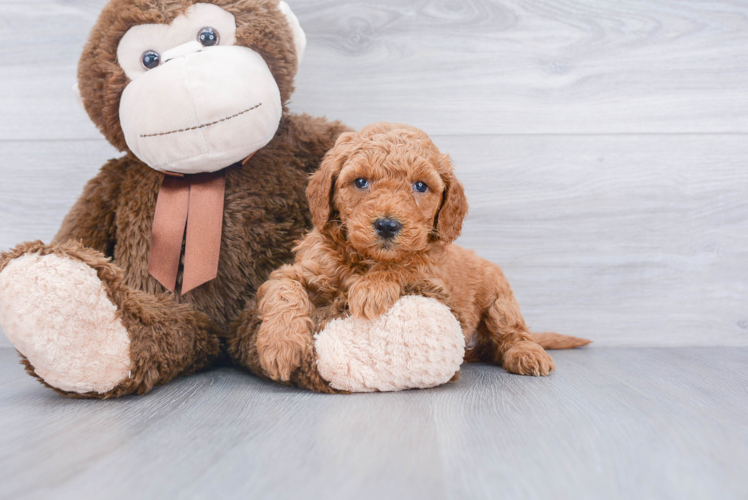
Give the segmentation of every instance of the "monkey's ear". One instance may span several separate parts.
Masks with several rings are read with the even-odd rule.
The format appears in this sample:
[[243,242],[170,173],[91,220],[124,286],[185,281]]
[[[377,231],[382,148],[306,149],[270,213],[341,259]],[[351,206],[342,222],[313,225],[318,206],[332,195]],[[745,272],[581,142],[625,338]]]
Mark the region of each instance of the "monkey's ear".
[[334,193],[335,181],[350,155],[355,149],[355,144],[351,142],[357,135],[353,132],[348,132],[340,135],[332,149],[328,151],[324,157],[319,169],[311,177],[307,189],[307,195],[314,225],[318,230],[323,231],[330,220],[333,213]]
[[293,35],[297,56],[297,63],[300,64],[304,54],[307,42],[306,36],[297,18],[288,4],[284,1],[279,1],[279,10],[284,14],[291,28]]
[[75,83],[72,88],[74,94],[76,98],[76,101],[85,112],[85,107],[79,87],[78,83]]
[[468,210],[468,203],[465,195],[463,186],[454,174],[451,161],[448,155],[443,155],[439,170],[445,185],[443,196],[442,204],[436,216],[435,227],[438,239],[446,243],[450,243],[457,239],[461,232],[462,226]]

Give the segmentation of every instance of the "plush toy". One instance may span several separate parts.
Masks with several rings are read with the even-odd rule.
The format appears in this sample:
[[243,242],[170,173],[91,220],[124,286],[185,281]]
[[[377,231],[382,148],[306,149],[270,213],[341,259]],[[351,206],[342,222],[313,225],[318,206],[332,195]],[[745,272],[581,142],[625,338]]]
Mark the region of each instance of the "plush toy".
[[342,134],[310,181],[307,191],[315,227],[297,247],[295,262],[275,271],[258,292],[255,332],[258,356],[256,370],[278,380],[289,381],[311,352],[316,352],[318,373],[335,389],[354,391],[393,390],[440,385],[456,377],[468,343],[467,360],[501,364],[508,372],[524,375],[549,375],[555,366],[545,348],[568,348],[586,345],[588,340],[551,333],[530,334],[513,293],[499,266],[451,243],[459,236],[468,207],[462,184],[455,178],[449,157],[441,153],[424,132],[408,125],[380,123]]
[[[83,51],[78,70],[79,96],[91,119],[110,142],[126,155],[108,162],[86,186],[51,244],[30,241],[0,255],[0,324],[19,353],[28,372],[58,392],[71,397],[106,398],[149,391],[154,386],[210,366],[224,351],[236,362],[263,376],[272,377],[257,363],[255,292],[273,270],[292,259],[291,248],[312,224],[305,193],[308,177],[345,127],[342,123],[288,113],[286,107],[305,45],[305,35],[286,3],[275,0],[111,0],[104,8]],[[457,326],[447,307],[425,297],[421,302],[400,305],[391,314],[430,318],[435,324]],[[335,392],[319,372],[313,344],[288,380],[318,391]],[[408,345],[408,330],[394,327],[386,331],[388,345],[406,352],[420,350],[420,344]],[[369,359],[374,364],[382,353],[374,352]],[[377,349],[362,342],[360,349]]]

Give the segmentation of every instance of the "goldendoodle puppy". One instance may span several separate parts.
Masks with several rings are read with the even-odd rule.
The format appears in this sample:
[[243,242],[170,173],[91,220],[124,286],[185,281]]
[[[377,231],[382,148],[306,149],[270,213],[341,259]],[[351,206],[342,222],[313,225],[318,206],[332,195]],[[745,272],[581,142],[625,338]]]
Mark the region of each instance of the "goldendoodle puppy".
[[438,298],[450,307],[462,326],[468,348],[466,360],[499,364],[510,372],[525,375],[547,375],[554,370],[554,362],[544,348],[569,348],[588,344],[588,340],[551,333],[533,334],[529,332],[508,282],[499,267],[452,243],[459,236],[468,207],[463,188],[455,176],[448,155],[442,154],[423,131],[403,124],[377,123],[358,132],[342,134],[310,181],[307,191],[315,227],[297,247],[295,263],[278,269],[258,291],[258,313],[263,321],[256,340],[262,368],[274,379],[287,380],[308,353],[315,328],[314,309],[334,303],[356,317],[372,319],[385,312],[403,295],[415,294]]

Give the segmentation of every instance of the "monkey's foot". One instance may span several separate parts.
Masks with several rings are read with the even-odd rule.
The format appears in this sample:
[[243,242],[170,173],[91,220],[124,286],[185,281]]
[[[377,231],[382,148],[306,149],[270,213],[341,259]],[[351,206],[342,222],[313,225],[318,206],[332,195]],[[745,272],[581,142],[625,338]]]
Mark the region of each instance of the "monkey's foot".
[[93,392],[103,394],[113,389],[129,376],[131,362],[129,334],[117,314],[117,308],[110,298],[107,289],[94,268],[68,255],[27,253],[9,261],[0,273],[0,322],[8,338],[33,368],[33,372],[47,384],[62,391],[81,394]]
[[417,296],[404,296],[393,307],[377,319],[371,320],[348,318],[332,320],[315,338],[318,372],[333,388],[355,392],[395,391],[413,388],[428,388],[443,384],[451,380],[458,371],[463,360],[465,349],[464,336],[459,323],[448,307],[434,299]]

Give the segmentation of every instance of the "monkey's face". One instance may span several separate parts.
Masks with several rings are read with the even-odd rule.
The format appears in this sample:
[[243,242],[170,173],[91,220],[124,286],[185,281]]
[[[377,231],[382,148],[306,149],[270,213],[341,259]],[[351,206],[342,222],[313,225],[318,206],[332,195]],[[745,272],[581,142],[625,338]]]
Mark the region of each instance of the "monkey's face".
[[[266,45],[288,33],[279,33],[277,38],[261,31],[267,26],[253,27],[261,33],[251,33],[252,23],[244,19],[240,25],[242,32],[236,33],[240,16],[266,17],[285,17],[293,38],[296,55],[299,59],[306,41],[297,21],[283,1],[277,5],[259,0],[255,9],[237,10],[236,2],[224,1],[213,3],[196,3],[184,8],[166,24],[158,22],[131,25],[116,45],[116,68],[111,70],[114,77],[121,70],[126,77],[118,107],[119,124],[124,141],[131,152],[153,169],[187,174],[219,170],[244,159],[270,142],[277,130],[283,111],[282,100],[287,98],[293,83],[285,82],[284,96],[267,61],[274,61],[276,72],[290,79],[288,65],[295,70],[295,60],[278,70],[277,65],[285,63],[273,58]],[[98,87],[115,86],[117,78],[113,78]],[[162,19],[169,19],[168,10]]]

